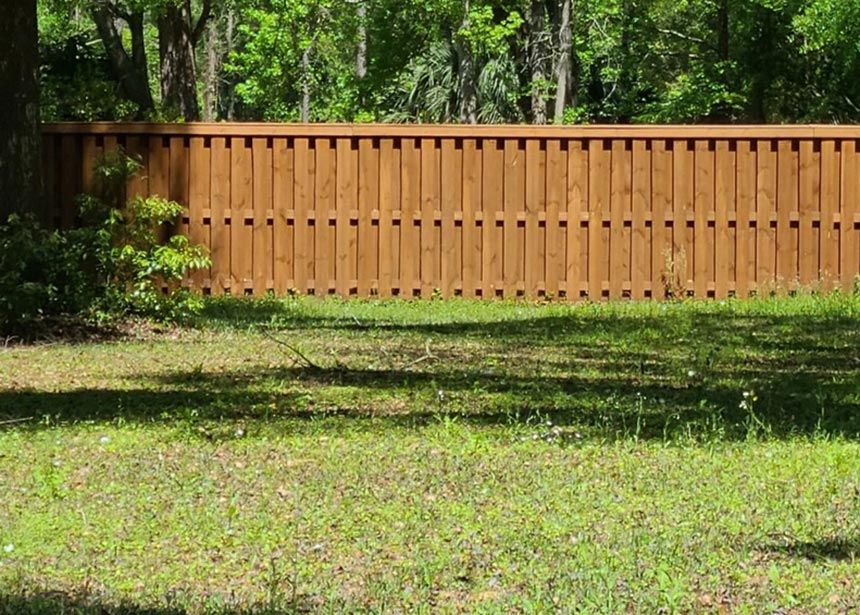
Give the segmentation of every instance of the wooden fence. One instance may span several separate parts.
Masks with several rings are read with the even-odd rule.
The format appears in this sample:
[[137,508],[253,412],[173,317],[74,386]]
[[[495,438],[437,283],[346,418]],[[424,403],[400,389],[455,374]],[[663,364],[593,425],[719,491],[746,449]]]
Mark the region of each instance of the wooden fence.
[[352,295],[602,298],[661,298],[669,291],[719,298],[813,287],[853,286],[860,269],[860,128],[823,126],[693,127],[664,126],[580,127],[215,124],[94,124],[50,124],[44,127],[45,176],[50,196],[47,217],[63,227],[75,224],[74,196],[91,186],[93,163],[100,153],[120,145],[143,160],[144,172],[129,185],[131,193],[164,195],[185,204],[187,213],[176,228],[210,249],[212,268],[193,277],[207,292],[262,295],[268,291]]

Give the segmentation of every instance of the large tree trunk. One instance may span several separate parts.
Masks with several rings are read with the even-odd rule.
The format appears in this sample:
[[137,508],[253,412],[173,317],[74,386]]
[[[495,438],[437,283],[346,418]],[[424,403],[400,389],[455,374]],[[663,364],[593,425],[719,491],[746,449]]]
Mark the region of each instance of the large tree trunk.
[[477,124],[477,99],[476,66],[470,43],[461,33],[469,29],[470,0],[464,0],[463,7],[464,14],[461,26],[455,37],[456,50],[459,58],[458,73],[459,122],[467,124]]
[[9,214],[30,212],[41,213],[41,151],[40,144],[38,75],[39,69],[36,0],[8,0],[0,23],[0,222],[4,222]]
[[204,121],[213,121],[217,118],[219,84],[218,83],[218,74],[220,66],[220,58],[218,50],[218,26],[215,20],[209,22],[207,29],[206,40],[206,69],[204,75],[203,106],[203,117]]
[[121,16],[129,25],[132,42],[132,53],[130,57],[123,44],[122,33],[117,24],[116,8],[106,2],[98,2],[93,5],[91,13],[111,65],[114,76],[119,83],[123,96],[137,105],[139,118],[154,108],[153,99],[149,87],[143,30],[143,12],[132,13]]
[[157,19],[159,43],[162,106],[169,113],[182,118],[187,121],[195,121],[199,119],[196,82],[196,73],[194,57],[194,49],[190,19],[183,6],[168,4]]
[[554,120],[557,124],[562,122],[567,103],[572,100],[571,92],[574,88],[571,57],[572,49],[571,4],[571,0],[562,0],[558,36],[559,47],[556,68],[556,92],[554,110]]
[[531,101],[532,123],[537,124],[547,124],[547,105],[545,92],[546,74],[546,59],[547,55],[546,44],[545,20],[544,5],[542,0],[533,0],[530,4],[528,24],[528,60],[531,79]]
[[366,76],[367,68],[367,51],[366,6],[364,2],[360,0],[357,6],[358,30],[356,56],[356,75],[358,79],[362,79]]

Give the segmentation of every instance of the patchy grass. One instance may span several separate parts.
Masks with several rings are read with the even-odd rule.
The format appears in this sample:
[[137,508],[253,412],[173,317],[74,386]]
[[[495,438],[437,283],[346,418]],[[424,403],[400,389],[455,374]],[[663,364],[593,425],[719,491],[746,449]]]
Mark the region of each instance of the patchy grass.
[[113,340],[9,346],[0,353],[0,611],[10,614],[351,613],[737,612],[840,613],[860,608],[860,445],[860,299],[835,295],[717,303],[569,305],[480,302],[211,301],[198,328],[126,335]]

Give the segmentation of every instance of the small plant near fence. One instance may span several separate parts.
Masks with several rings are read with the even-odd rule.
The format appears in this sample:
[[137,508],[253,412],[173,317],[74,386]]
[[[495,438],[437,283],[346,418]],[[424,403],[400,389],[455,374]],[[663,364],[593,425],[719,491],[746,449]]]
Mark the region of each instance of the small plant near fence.
[[48,231],[30,216],[12,216],[0,226],[0,329],[5,335],[20,330],[35,320],[62,315],[76,315],[100,323],[125,315],[139,315],[165,321],[180,320],[197,312],[203,306],[200,297],[181,287],[180,282],[189,272],[210,265],[204,248],[190,244],[186,236],[168,236],[167,228],[182,212],[182,205],[157,196],[126,198],[128,180],[141,168],[139,163],[119,148],[100,158],[94,168],[94,192],[78,198],[82,223],[81,228]]

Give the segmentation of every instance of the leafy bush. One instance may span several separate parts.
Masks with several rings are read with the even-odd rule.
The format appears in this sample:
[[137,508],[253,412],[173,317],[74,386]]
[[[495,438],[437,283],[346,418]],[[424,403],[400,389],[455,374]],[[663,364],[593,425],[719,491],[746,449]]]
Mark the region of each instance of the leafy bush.
[[30,217],[11,216],[0,228],[0,331],[15,330],[36,318],[64,314],[78,314],[101,322],[119,316],[135,314],[167,321],[181,320],[202,308],[202,299],[179,285],[190,271],[208,266],[209,261],[204,249],[190,244],[186,237],[176,235],[163,239],[168,234],[166,226],[182,213],[182,205],[159,197],[136,197],[125,203],[125,188],[130,177],[139,170],[139,163],[120,150],[105,155],[95,168],[95,193],[78,199],[84,224],[80,229],[48,231]]

